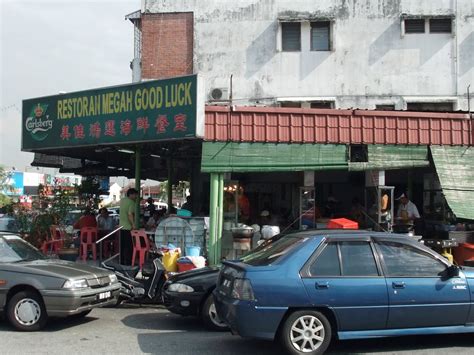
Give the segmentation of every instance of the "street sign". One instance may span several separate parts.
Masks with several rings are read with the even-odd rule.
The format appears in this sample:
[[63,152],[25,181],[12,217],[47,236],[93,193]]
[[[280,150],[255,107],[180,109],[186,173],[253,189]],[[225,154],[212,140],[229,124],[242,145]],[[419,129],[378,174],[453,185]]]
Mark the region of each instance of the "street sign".
[[192,75],[161,80],[148,81],[134,84],[104,88],[24,100],[22,111],[22,151],[39,151],[56,148],[64,148],[113,144],[148,142],[188,138],[202,137],[204,132],[204,101],[197,98],[203,90],[198,89],[198,75]]

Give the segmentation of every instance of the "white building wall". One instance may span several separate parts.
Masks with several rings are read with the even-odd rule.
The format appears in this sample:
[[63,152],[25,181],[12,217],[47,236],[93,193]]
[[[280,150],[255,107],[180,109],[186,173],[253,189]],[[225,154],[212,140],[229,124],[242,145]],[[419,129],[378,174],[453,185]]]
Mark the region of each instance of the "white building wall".
[[[418,102],[454,101],[456,109],[467,110],[467,86],[471,84],[474,90],[474,2],[470,0],[363,0],[309,0],[305,1],[257,0],[142,0],[142,12],[194,12],[194,69],[205,77],[207,92],[218,87],[228,88],[231,74],[233,75],[233,96],[235,104],[271,104],[279,100],[309,101],[325,99],[335,99],[337,108],[361,108],[374,109],[376,104],[395,104],[397,109],[405,109],[408,101]],[[401,34],[401,14],[427,16],[454,15],[453,33],[431,34]],[[310,18],[333,18],[333,50],[329,52],[310,52]],[[302,52],[280,52],[280,23],[278,19],[283,17],[302,18]]]

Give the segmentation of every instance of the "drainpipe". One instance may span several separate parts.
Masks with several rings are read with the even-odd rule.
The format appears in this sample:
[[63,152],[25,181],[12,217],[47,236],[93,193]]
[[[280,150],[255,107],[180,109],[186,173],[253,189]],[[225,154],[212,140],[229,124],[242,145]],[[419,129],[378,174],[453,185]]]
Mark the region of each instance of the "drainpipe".
[[135,151],[135,189],[137,190],[139,194],[138,199],[136,203],[135,216],[135,223],[136,229],[140,229],[140,201],[142,196],[141,191],[141,148],[140,146],[136,146]]

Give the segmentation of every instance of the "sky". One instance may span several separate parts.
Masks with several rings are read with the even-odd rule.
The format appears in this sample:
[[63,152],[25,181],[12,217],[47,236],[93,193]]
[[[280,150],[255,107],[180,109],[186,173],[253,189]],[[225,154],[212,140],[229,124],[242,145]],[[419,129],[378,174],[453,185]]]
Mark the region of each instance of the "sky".
[[51,1],[35,0],[0,0],[0,164],[9,169],[13,167],[19,171],[26,171],[33,159],[33,154],[21,152],[21,102],[25,99],[108,86],[130,83],[132,78],[130,62],[133,58],[133,26],[131,22],[124,19],[125,15],[140,9],[141,0],[75,0],[55,0]]

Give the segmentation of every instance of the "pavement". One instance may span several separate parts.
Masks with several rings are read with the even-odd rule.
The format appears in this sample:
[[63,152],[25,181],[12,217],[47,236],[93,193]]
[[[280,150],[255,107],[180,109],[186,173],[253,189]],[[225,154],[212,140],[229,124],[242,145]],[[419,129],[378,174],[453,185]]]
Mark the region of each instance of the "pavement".
[[[29,333],[15,332],[4,320],[0,320],[0,354],[7,354],[132,354],[141,354],[145,353],[165,355],[190,354],[195,355],[199,354],[274,355],[283,354],[279,344],[260,340],[244,339],[226,332],[211,332],[204,329],[198,319],[186,318],[172,314],[160,307],[129,305],[125,304],[117,308],[95,309],[88,316],[81,320],[65,319],[52,319],[42,332]],[[471,333],[458,335],[405,337],[365,340],[337,341],[328,349],[328,354],[445,354],[449,353],[464,354],[474,354],[474,337]]]

